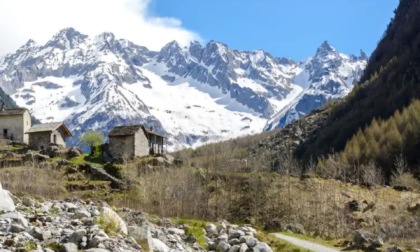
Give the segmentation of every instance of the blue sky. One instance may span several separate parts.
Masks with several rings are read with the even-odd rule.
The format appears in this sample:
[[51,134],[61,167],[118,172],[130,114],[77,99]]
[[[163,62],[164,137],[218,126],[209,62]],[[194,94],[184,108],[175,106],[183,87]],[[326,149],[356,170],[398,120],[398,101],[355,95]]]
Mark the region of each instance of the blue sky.
[[205,40],[217,40],[225,43],[231,48],[243,50],[251,50],[262,49],[278,57],[289,57],[296,60],[301,60],[313,55],[320,44],[326,39],[341,52],[359,55],[360,48],[369,54],[373,51],[391,19],[394,10],[398,5],[399,0],[256,0],[156,0],[152,2],[151,11],[154,15],[172,17],[179,19],[184,27],[197,33]]

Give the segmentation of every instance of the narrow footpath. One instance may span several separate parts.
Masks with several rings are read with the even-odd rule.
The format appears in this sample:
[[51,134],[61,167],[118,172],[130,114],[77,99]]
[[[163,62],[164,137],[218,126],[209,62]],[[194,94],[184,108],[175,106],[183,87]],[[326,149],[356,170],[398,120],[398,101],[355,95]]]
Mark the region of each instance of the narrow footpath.
[[340,250],[338,250],[319,244],[304,240],[298,238],[285,235],[277,233],[273,233],[272,235],[278,238],[286,241],[292,244],[303,248],[314,252],[340,252]]

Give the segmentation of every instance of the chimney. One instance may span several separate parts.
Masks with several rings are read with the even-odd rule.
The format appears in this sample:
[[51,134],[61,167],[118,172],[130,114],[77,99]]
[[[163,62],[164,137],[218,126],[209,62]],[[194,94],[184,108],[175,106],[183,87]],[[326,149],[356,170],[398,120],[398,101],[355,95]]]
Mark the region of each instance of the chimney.
[[149,131],[152,132],[153,132],[154,129],[153,126],[150,126]]

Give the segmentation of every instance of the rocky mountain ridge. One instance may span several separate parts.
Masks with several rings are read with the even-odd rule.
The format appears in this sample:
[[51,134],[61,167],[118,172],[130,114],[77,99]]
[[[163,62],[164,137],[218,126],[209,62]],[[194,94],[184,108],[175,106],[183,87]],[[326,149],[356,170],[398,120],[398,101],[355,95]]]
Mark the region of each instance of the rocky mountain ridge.
[[0,59],[0,87],[15,100],[19,106],[28,107],[34,116],[44,122],[65,121],[76,137],[71,142],[76,143],[81,133],[88,129],[100,130],[106,134],[115,125],[143,124],[152,125],[159,132],[169,136],[169,148],[192,147],[207,143],[259,132],[263,129],[281,127],[320,106],[326,101],[347,94],[355,81],[359,79],[366,62],[366,55],[357,57],[340,54],[326,42],[318,50],[316,56],[304,62],[298,63],[288,59],[274,57],[261,50],[251,52],[232,50],[222,43],[211,41],[204,46],[195,41],[183,48],[176,42],[169,43],[157,53],[123,39],[118,39],[111,33],[104,33],[92,38],[71,28],[62,30],[44,45],[38,45],[31,39],[15,52]]

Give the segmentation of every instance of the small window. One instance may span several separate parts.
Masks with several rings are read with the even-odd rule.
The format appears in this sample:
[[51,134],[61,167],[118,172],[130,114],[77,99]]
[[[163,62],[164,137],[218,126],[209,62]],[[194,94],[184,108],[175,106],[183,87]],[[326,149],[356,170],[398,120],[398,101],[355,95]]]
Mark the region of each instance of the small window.
[[3,136],[4,138],[8,138],[8,129],[3,129]]
[[53,136],[53,143],[56,144],[57,144],[57,138],[55,134]]

